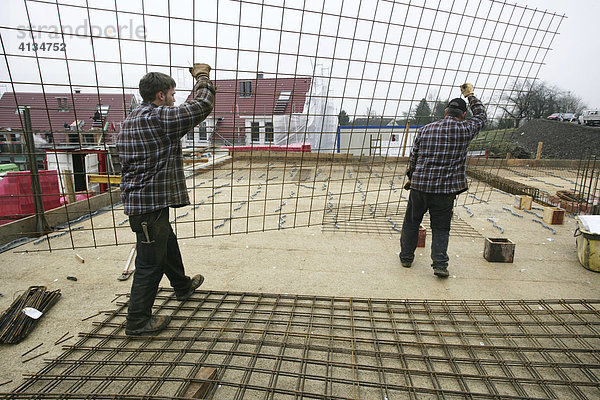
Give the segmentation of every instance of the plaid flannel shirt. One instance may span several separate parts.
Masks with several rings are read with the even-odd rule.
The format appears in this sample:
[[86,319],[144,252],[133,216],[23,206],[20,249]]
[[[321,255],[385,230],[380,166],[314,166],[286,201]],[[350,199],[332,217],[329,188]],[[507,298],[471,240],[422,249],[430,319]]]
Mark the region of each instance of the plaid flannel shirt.
[[128,215],[135,215],[147,213],[168,207],[179,207],[190,204],[184,177],[181,138],[208,116],[213,109],[215,98],[215,90],[211,81],[206,78],[200,78],[193,89],[197,92],[194,98],[178,106],[157,106],[151,103],[145,102],[131,112],[124,122],[117,139],[117,147],[121,164],[121,196],[124,206],[124,212]]
[[407,174],[410,180],[410,188],[429,193],[447,194],[464,192],[467,188],[466,171],[466,162],[468,147],[471,141],[485,125],[487,118],[485,108],[479,99],[474,96],[469,96],[468,100],[473,114],[472,118],[460,121],[452,117],[447,117],[442,120],[431,123],[420,128],[415,139],[410,156]]

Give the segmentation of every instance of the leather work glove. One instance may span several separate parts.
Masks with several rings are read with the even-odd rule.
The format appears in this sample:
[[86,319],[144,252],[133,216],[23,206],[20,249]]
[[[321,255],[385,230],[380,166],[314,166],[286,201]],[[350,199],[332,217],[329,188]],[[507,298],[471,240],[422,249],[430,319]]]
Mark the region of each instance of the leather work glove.
[[464,84],[460,86],[461,92],[464,97],[467,98],[472,95],[474,94],[473,87],[473,85],[469,83],[464,83]]
[[203,63],[194,63],[193,67],[189,68],[190,73],[196,80],[200,78],[200,77],[204,77],[209,78],[209,74],[211,69],[210,65]]

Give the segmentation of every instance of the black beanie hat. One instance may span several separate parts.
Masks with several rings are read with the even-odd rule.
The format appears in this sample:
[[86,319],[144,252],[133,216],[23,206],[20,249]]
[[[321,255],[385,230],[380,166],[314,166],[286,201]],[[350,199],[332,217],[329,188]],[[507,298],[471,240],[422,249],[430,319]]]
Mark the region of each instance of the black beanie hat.
[[463,99],[459,98],[454,98],[449,102],[447,107],[450,108],[455,108],[459,109],[464,112],[468,111],[467,110],[467,106],[466,103]]

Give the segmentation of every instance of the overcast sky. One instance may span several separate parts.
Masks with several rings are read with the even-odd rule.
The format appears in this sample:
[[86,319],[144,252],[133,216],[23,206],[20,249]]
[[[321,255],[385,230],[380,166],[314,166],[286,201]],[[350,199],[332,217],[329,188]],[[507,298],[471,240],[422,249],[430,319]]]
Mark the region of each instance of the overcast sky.
[[600,68],[600,6],[600,0],[577,0],[573,1],[561,0],[520,0],[519,2],[538,9],[552,11],[566,16],[559,30],[559,34],[552,45],[553,51],[549,53],[546,59],[546,65],[542,67],[539,77],[543,80],[555,84],[564,90],[569,90],[575,95],[580,97],[590,107],[600,108],[600,79],[598,79]]
[[[423,98],[444,100],[458,95],[457,85],[471,80],[484,101],[496,103],[515,77],[537,77],[581,98],[589,107],[600,107],[600,85],[598,81],[598,49],[600,0],[512,0],[516,4],[567,15],[558,29],[558,37],[525,27],[542,28],[554,33],[561,18],[505,6],[503,1],[445,0],[412,0],[410,4],[424,7],[407,7],[404,1],[362,0],[360,9],[358,0],[285,0],[286,12],[277,7],[260,7],[261,1],[204,0],[195,4],[190,0],[164,1],[160,0],[118,0],[119,25],[126,26],[120,37],[136,38],[144,24],[147,41],[170,42],[171,46],[156,43],[96,38],[92,47],[89,39],[66,36],[69,73],[63,52],[46,51],[43,55],[54,59],[40,61],[46,91],[66,90],[51,84],[82,86],[84,91],[93,91],[96,84],[104,91],[119,91],[120,86],[133,93],[146,69],[163,71],[175,77],[182,96],[191,85],[191,79],[183,67],[194,61],[203,61],[217,67],[213,75],[216,79],[253,77],[259,69],[267,76],[326,75],[331,89],[330,95],[338,107],[353,115],[364,113],[369,107],[388,116],[399,116]],[[8,11],[0,14],[0,27],[27,27],[29,19],[35,27],[68,25],[68,29],[81,32],[91,23],[99,29],[115,25],[114,0],[60,0],[60,24],[56,4],[28,1],[26,11],[23,0],[7,0]],[[18,90],[41,91],[37,59],[17,56],[34,53],[17,48],[25,41],[25,32],[0,28],[13,80],[32,84],[19,86]],[[8,80],[8,70],[3,56],[0,62],[0,80]],[[264,0],[265,4],[282,5],[284,0]],[[534,49],[547,47],[554,37],[549,54]],[[39,37],[38,41],[58,42],[55,37]],[[143,7],[147,17],[136,15]],[[103,31],[102,35],[114,36],[114,32]],[[546,64],[537,69],[544,55]],[[302,7],[313,12],[301,13]],[[184,19],[194,17],[195,23]],[[162,17],[170,14],[171,20]]]

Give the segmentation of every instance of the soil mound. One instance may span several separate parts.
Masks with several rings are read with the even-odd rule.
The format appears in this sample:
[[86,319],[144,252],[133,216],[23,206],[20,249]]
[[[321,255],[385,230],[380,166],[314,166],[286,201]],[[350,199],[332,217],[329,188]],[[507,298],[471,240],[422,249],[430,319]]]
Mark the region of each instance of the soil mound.
[[547,159],[580,159],[585,158],[590,155],[596,155],[600,156],[600,127],[590,127],[567,122],[551,121],[538,119],[529,121],[524,124],[514,133],[512,139],[513,143],[529,152],[534,158],[537,151],[538,142],[543,142],[542,158]]

